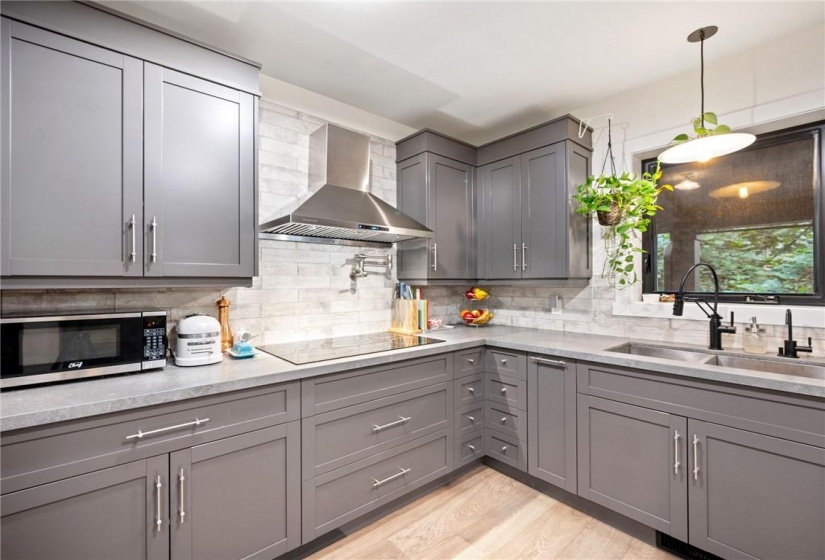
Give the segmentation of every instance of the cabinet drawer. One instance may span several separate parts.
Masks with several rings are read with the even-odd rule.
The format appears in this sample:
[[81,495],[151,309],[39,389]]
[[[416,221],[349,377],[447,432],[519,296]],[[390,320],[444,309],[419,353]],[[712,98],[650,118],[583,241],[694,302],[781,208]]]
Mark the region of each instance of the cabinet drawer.
[[488,355],[487,372],[514,377],[522,380],[526,380],[527,374],[527,359],[525,354],[518,352],[509,351],[498,349],[488,349]]
[[487,401],[485,409],[485,426],[501,433],[508,434],[521,440],[527,440],[527,413],[512,406]]
[[462,438],[457,449],[456,466],[458,468],[484,456],[484,436],[483,432],[470,434]]
[[509,435],[502,434],[492,430],[487,430],[485,433],[485,448],[488,455],[504,463],[526,472],[527,468],[527,443]]
[[299,386],[297,381],[269,387],[242,391],[156,406],[151,408],[62,423],[58,425],[21,430],[3,435],[0,462],[2,473],[2,493],[8,492],[159,454],[282,423],[299,418]]
[[484,401],[484,389],[483,376],[480,374],[460,379],[456,381],[455,402],[455,407],[462,407],[466,405],[481,403]]
[[580,362],[577,366],[577,392],[630,404],[764,434],[825,448],[825,400],[814,398],[728,385],[706,381],[701,381],[619,367]]
[[481,402],[465,406],[455,411],[455,432],[457,437],[462,437],[480,430],[484,427],[484,406]]
[[451,430],[443,430],[407,443],[369,458],[303,482],[303,524],[302,539],[305,543],[366,513],[426,483],[452,471],[454,463],[453,439]]
[[526,388],[526,381],[510,377],[506,377],[493,374],[487,374],[487,385],[485,389],[485,393],[489,401],[510,406],[522,410],[526,410],[527,399]]
[[467,350],[457,351],[454,354],[454,374],[456,378],[463,377],[469,375],[482,373],[485,367],[484,362],[484,348],[475,348]]
[[302,415],[305,417],[359,404],[364,402],[447,381],[452,379],[453,354],[449,352],[434,356],[356,370],[344,373],[302,380]]
[[304,479],[311,478],[413,439],[452,425],[453,407],[451,382],[437,385],[306,418],[302,421]]

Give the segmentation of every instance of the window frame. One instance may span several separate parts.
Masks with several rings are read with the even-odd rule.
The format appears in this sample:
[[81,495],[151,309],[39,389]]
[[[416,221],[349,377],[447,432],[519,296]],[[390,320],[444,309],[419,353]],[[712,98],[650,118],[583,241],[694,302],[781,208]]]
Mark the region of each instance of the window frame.
[[[809,135],[813,137],[814,144],[813,179],[812,184],[814,191],[814,293],[804,295],[761,292],[756,293],[734,292],[719,293],[719,302],[762,305],[770,304],[810,306],[825,306],[825,193],[823,193],[823,182],[825,155],[825,146],[822,139],[825,134],[825,120],[814,123],[793,127],[759,135],[754,143],[743,151],[755,149],[784,141],[789,137]],[[654,290],[656,279],[656,269],[654,265],[654,257],[657,253],[657,236],[656,219],[654,215],[647,232],[642,232],[642,247],[645,251],[642,258],[642,291],[646,294],[667,294],[673,291]],[[642,160],[642,172],[654,172],[657,158]],[[777,301],[747,301],[746,296],[771,296]],[[707,297],[708,292],[685,292],[690,295],[700,297]],[[662,169],[666,168],[669,164],[662,164]]]

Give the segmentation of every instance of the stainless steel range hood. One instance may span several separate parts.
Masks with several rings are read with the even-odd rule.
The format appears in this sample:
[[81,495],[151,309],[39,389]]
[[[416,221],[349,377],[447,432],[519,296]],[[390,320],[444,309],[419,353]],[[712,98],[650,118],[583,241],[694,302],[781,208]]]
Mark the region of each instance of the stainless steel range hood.
[[285,216],[260,225],[258,230],[266,234],[295,236],[305,241],[337,239],[364,242],[391,243],[414,238],[433,238],[435,233],[368,192],[370,173],[370,144],[368,136],[327,123],[310,136],[309,177],[309,197],[299,202],[295,208]]

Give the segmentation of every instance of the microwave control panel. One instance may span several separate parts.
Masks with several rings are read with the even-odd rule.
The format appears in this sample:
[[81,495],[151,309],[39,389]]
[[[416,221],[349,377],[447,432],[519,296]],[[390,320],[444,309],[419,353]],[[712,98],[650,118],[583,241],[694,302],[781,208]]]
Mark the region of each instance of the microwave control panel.
[[167,339],[166,332],[166,316],[151,316],[143,318],[143,323],[144,342],[143,355],[144,361],[148,361],[165,359],[167,349],[166,344]]

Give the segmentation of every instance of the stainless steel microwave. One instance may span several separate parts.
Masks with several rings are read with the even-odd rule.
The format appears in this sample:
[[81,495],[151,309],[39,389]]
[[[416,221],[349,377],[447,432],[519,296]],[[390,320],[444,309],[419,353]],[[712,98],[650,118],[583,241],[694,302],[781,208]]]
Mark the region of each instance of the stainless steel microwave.
[[0,390],[37,384],[161,368],[166,366],[166,352],[168,344],[166,333],[166,311],[137,311],[135,312],[93,313],[33,316],[6,316],[0,319]]

